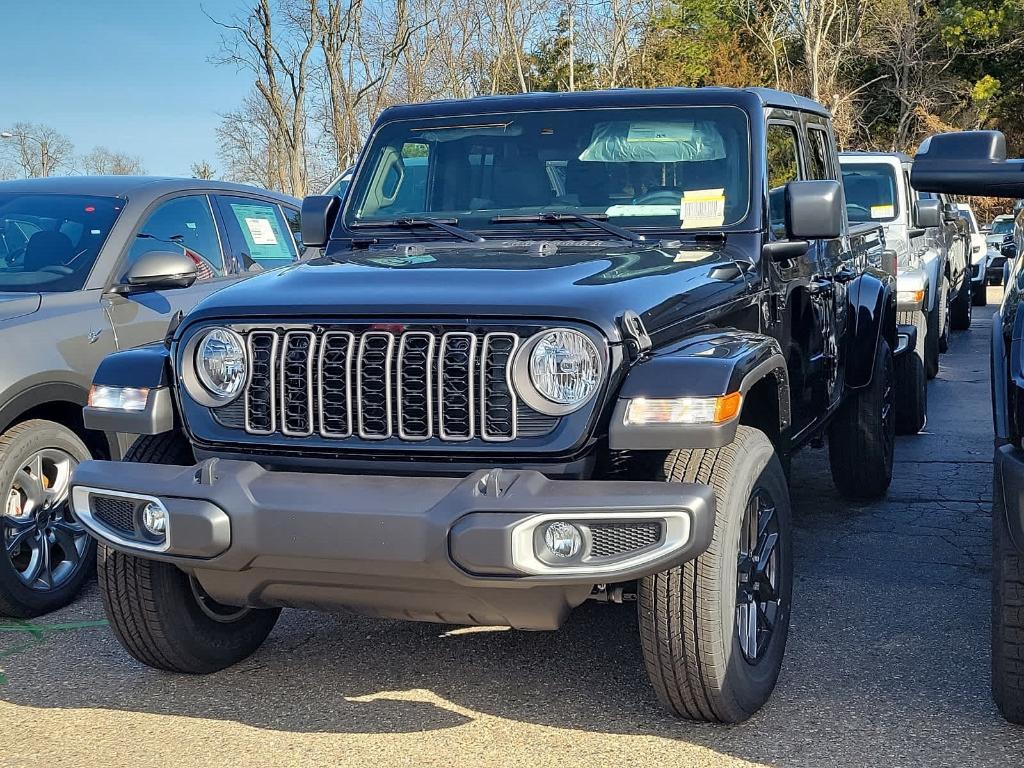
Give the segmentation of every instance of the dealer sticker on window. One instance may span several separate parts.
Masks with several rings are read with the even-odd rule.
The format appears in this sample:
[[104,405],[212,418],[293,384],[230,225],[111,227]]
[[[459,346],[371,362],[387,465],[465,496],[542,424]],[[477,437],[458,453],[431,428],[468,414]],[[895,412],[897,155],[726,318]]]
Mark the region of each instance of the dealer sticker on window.
[[895,216],[895,210],[894,205],[888,204],[890,205],[875,205],[870,208],[871,217],[874,219],[878,219],[891,218]]
[[694,190],[685,191],[681,203],[680,217],[681,221],[680,225],[682,229],[723,226],[725,215],[725,188]]
[[259,218],[247,217],[244,219],[253,241],[257,245],[276,245],[278,241],[271,222],[265,218]]

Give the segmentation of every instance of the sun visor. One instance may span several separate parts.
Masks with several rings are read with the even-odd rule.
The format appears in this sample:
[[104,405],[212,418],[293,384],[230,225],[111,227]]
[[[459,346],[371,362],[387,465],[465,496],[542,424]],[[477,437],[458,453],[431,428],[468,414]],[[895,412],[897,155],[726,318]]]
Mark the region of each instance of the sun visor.
[[593,131],[591,144],[578,156],[580,161],[620,163],[633,162],[658,163],[671,163],[718,160],[726,157],[724,140],[715,123],[704,121],[682,122],[635,121],[616,121],[597,124]]

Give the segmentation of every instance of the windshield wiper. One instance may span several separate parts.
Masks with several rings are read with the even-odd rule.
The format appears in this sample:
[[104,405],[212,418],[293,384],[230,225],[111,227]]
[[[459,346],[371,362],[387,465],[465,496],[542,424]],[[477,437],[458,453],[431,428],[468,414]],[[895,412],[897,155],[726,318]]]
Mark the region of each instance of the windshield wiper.
[[350,225],[354,228],[397,227],[411,228],[426,227],[434,227],[468,242],[484,242],[484,238],[475,233],[457,226],[458,219],[436,219],[428,217],[409,217],[391,220],[356,222]]
[[489,222],[494,223],[547,223],[578,222],[588,224],[598,228],[628,242],[635,243],[643,243],[648,241],[645,236],[628,229],[609,223],[606,214],[587,215],[574,212],[543,212],[536,214],[510,215],[501,215],[493,217]]

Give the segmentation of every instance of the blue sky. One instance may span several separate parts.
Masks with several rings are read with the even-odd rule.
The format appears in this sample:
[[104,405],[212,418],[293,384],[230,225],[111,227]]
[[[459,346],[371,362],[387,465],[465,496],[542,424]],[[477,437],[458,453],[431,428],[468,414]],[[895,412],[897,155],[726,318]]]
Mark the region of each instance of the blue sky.
[[225,18],[245,4],[235,0],[183,0],[0,0],[3,73],[0,77],[0,131],[19,121],[47,123],[70,137],[79,156],[98,145],[140,156],[149,174],[187,175],[192,161],[207,159],[220,172],[215,136],[218,114],[235,108],[251,84],[250,74],[210,63],[208,58],[217,52],[221,30],[203,14],[203,8],[216,18]]

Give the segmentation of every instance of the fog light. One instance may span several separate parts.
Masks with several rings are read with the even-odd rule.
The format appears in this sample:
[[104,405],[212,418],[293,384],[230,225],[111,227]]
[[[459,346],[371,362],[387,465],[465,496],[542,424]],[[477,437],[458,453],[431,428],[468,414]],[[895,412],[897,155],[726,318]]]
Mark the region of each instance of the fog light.
[[160,505],[153,502],[148,502],[142,511],[142,523],[147,532],[155,536],[161,537],[165,535],[167,526],[167,511]]
[[554,556],[561,558],[570,558],[579,553],[582,543],[582,536],[578,528],[570,523],[558,521],[550,524],[546,527],[544,534],[544,541],[547,548]]

